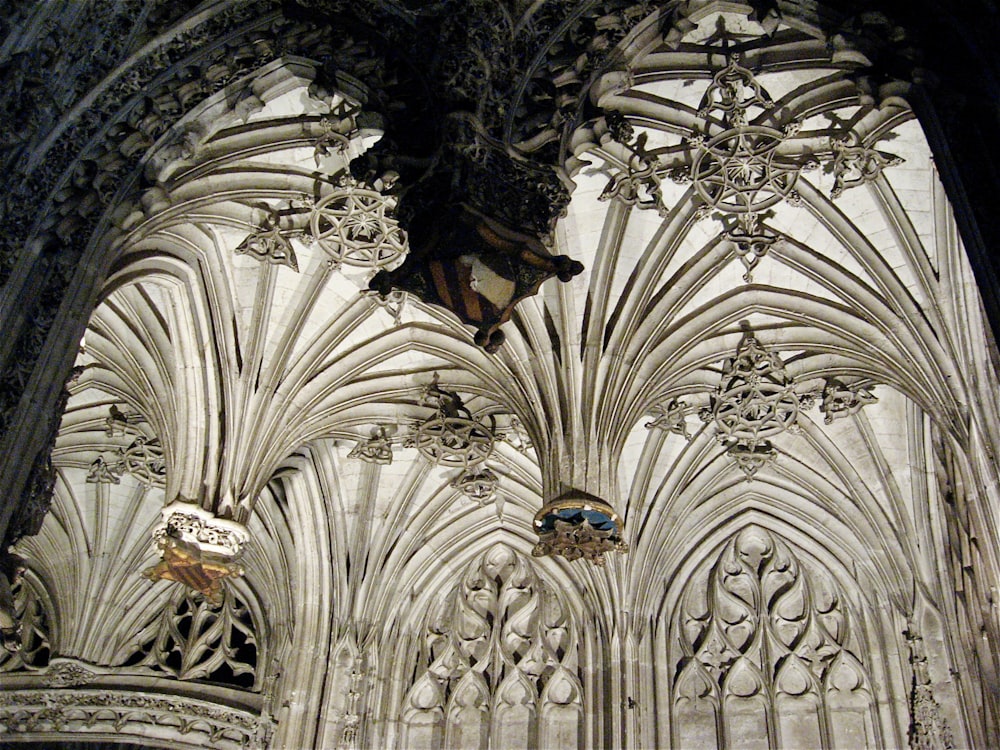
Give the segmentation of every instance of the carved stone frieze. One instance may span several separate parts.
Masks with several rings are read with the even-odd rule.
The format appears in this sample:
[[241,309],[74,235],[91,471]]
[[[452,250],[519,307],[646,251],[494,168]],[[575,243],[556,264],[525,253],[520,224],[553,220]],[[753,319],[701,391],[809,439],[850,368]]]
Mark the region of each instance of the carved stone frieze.
[[56,688],[72,687],[89,684],[108,671],[89,664],[84,663],[74,659],[60,658],[54,658],[50,662],[44,676],[44,681],[50,686]]
[[164,507],[161,512],[162,520],[153,533],[154,541],[168,536],[198,545],[203,550],[235,557],[249,540],[249,535],[245,526],[232,521],[215,517],[211,512],[189,502],[177,501]]
[[30,733],[34,735],[70,734],[78,739],[89,734],[101,737],[109,734],[123,738],[148,736],[154,730],[158,735],[186,742],[202,742],[222,750],[239,750],[251,746],[258,729],[259,718],[251,712],[217,705],[206,701],[179,695],[167,696],[106,688],[99,691],[86,689],[39,690],[35,689],[0,691],[0,736]]

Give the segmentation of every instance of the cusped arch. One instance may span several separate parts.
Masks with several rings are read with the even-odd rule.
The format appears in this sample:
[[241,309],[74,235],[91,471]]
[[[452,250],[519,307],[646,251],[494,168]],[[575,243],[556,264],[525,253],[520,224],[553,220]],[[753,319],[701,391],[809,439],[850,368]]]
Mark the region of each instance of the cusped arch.
[[659,688],[670,693],[669,705],[661,701],[663,710],[670,710],[670,735],[679,746],[720,743],[737,736],[751,736],[764,747],[803,746],[838,746],[851,737],[862,747],[881,747],[899,728],[902,718],[883,703],[885,695],[905,696],[908,686],[899,684],[899,665],[888,666],[884,660],[898,653],[900,613],[887,613],[876,600],[860,598],[855,572],[827,552],[790,543],[771,518],[743,513],[719,533],[707,535],[689,557],[691,570],[668,589],[658,627],[667,629],[667,670],[657,676],[670,682]]

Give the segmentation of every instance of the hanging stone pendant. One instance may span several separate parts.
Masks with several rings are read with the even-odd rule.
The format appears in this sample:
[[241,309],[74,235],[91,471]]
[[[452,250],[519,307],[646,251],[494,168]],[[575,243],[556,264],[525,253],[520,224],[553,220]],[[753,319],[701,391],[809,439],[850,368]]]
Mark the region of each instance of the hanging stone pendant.
[[540,539],[533,549],[533,556],[561,555],[570,561],[583,558],[598,566],[605,565],[605,552],[628,552],[628,544],[622,539],[623,521],[609,504],[580,490],[571,490],[543,506],[534,518],[534,528]]
[[386,298],[394,288],[411,293],[425,302],[445,308],[456,314],[463,322],[476,328],[475,343],[489,352],[495,352],[506,338],[499,327],[509,319],[516,304],[527,297],[536,294],[541,283],[554,276],[565,282],[583,270],[583,265],[565,255],[552,257],[536,237],[513,230],[463,205],[446,210],[433,221],[422,220],[420,230],[410,230],[410,252],[403,264],[393,270],[382,270],[370,281],[370,289]]

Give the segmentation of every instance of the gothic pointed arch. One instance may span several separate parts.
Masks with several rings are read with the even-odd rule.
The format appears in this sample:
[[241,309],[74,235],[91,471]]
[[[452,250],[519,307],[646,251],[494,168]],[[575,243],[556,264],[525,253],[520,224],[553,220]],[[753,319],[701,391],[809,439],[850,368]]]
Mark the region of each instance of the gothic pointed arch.
[[742,737],[754,737],[761,747],[805,746],[824,747],[877,747],[883,745],[882,727],[899,721],[879,722],[876,713],[879,698],[870,671],[876,661],[863,626],[864,616],[825,565],[794,551],[780,536],[758,525],[748,523],[700,563],[702,570],[689,578],[672,614],[669,667],[672,676],[670,725],[673,743],[680,747],[723,745]]

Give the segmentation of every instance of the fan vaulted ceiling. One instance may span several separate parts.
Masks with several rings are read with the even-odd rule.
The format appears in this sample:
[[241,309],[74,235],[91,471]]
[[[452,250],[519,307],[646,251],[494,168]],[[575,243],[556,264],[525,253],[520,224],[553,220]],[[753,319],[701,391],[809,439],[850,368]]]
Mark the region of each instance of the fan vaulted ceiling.
[[[739,680],[712,675],[744,655],[762,675],[768,668],[730,628],[713,565],[745,566],[750,579],[774,560],[794,571],[800,607],[831,657],[824,711],[865,718],[783,728],[786,738],[821,738],[824,746],[903,746],[909,683],[876,657],[898,650],[900,614],[949,607],[934,548],[942,541],[932,510],[941,467],[994,434],[995,392],[977,291],[924,135],[900,90],[859,86],[860,53],[831,49],[813,30],[784,22],[765,25],[723,3],[660,32],[651,23],[624,42],[621,64],[594,81],[589,98],[599,112],[565,140],[564,180],[573,182],[569,205],[547,239],[551,251],[581,261],[586,270],[566,283],[552,279],[515,308],[498,352],[486,353],[454,313],[398,290],[386,298],[367,289],[376,270],[397,268],[407,252],[392,173],[353,178],[349,166],[382,138],[354,92],[317,90],[315,63],[289,55],[192,108],[142,164],[154,184],[122,220],[114,265],[82,341],[53,460],[58,475],[52,511],[40,533],[18,545],[53,602],[46,638],[99,674],[206,680],[246,692],[239,710],[276,717],[285,747],[342,743],[436,747],[430,716],[461,705],[517,703],[515,675],[529,681],[550,747],[617,745],[626,734],[637,747],[723,743],[739,725],[729,708],[705,723],[706,700],[725,706]],[[209,661],[156,659],[159,612],[203,612],[180,584],[140,578],[164,553],[149,546],[165,505],[195,504],[204,518],[231,521],[242,570],[226,570],[224,613],[241,632],[240,649]],[[393,666],[389,649],[430,629],[457,654],[477,653],[463,638],[486,617],[475,602],[482,578],[513,621],[524,596],[538,602],[518,636],[546,652],[498,644],[505,668],[447,673],[439,652],[406,668]],[[542,505],[572,488],[607,501],[623,520],[623,548],[591,563],[539,547],[533,519]],[[585,725],[577,717],[602,696],[626,705],[632,693],[599,685],[586,671],[611,640],[662,650],[663,664],[633,681],[662,712]],[[303,728],[334,681],[350,686],[322,729]],[[350,675],[364,655],[366,674],[394,675],[394,686],[365,699]],[[806,635],[784,641],[777,607],[756,625],[800,659]],[[457,400],[466,433],[434,433],[432,421]],[[238,744],[253,735],[234,720],[214,741]],[[346,730],[366,699],[369,725],[359,736]],[[954,704],[945,705],[953,730],[975,736]],[[493,721],[493,742],[516,736],[518,724]],[[306,644],[330,644],[326,674]],[[278,666],[302,682],[274,689]],[[993,476],[987,461],[967,470]]]

